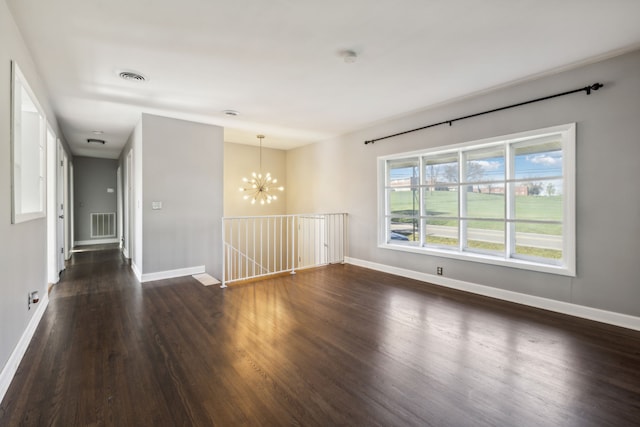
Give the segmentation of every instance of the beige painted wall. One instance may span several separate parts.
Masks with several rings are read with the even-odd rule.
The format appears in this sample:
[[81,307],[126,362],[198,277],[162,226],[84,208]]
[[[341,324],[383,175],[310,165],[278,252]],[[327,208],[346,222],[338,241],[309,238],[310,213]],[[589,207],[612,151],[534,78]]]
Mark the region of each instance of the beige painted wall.
[[243,194],[239,190],[243,183],[242,177],[249,178],[252,172],[257,172],[259,168],[259,147],[225,142],[224,147],[224,217],[239,216],[281,215],[287,213],[288,184],[286,177],[286,152],[281,150],[265,148],[263,143],[262,162],[262,173],[270,172],[272,176],[278,179],[278,184],[286,187],[283,192],[276,192],[278,199],[270,204],[261,205],[257,204],[251,205],[250,201],[243,199]]
[[[347,212],[353,202],[362,203],[367,196],[363,188],[353,188],[354,181],[347,178],[350,170],[358,171],[357,164],[361,159],[346,156],[343,148],[339,139],[304,146],[297,149],[287,151],[287,176],[290,177],[288,190],[287,209],[288,213],[340,213]],[[354,200],[350,200],[353,196]]]

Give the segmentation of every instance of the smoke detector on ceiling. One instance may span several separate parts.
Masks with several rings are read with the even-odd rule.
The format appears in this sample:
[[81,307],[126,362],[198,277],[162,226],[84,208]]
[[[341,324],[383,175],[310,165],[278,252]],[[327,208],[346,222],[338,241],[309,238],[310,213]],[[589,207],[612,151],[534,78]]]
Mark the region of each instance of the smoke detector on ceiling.
[[358,56],[356,52],[352,50],[342,50],[338,52],[338,53],[345,63],[352,63],[356,62]]

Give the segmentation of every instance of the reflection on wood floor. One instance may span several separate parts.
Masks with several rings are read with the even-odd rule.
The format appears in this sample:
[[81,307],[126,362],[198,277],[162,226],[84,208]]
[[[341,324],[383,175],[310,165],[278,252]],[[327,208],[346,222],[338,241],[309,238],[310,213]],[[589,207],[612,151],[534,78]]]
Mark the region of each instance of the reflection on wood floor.
[[74,246],[71,252],[74,253],[90,252],[95,251],[99,251],[113,249],[117,249],[120,245],[117,243],[107,243],[109,244],[104,244],[84,245]]
[[54,287],[48,307],[0,409],[0,426],[78,426],[99,425],[122,426],[348,425],[365,426],[636,426],[640,419],[640,333],[459,292],[348,265],[336,265],[225,289],[204,286],[191,277],[138,284],[118,249],[75,253],[62,282]]

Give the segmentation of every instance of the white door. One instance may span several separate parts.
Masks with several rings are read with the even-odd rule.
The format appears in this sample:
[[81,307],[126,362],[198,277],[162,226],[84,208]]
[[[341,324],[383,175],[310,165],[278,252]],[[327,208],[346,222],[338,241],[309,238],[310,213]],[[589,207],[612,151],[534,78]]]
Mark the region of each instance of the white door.
[[132,180],[132,150],[127,155],[125,159],[124,179],[123,214],[123,253],[126,258],[131,258],[132,253],[130,253],[131,249],[130,237],[131,233],[131,214]]
[[297,245],[298,263],[297,268],[303,268],[344,262],[345,250],[345,217],[341,215],[329,214],[331,215],[312,215],[302,216],[298,218],[298,228]]
[[57,283],[59,279],[58,263],[57,232],[57,191],[56,178],[58,170],[56,166],[57,162],[57,139],[52,129],[48,126],[47,131],[47,145],[46,149],[47,165],[47,279],[48,283],[53,284]]
[[74,209],[71,208],[74,206],[73,179],[73,163],[70,161],[65,151],[64,160],[64,172],[65,176],[64,189],[64,218],[66,234],[65,235],[65,247],[64,245],[65,260],[70,259],[75,240],[74,235]]
[[117,171],[116,199],[117,203],[117,236],[119,244],[119,248],[122,249],[123,247],[123,235],[122,231],[123,219],[122,189],[122,171],[120,166],[118,166]]
[[298,218],[298,238],[297,240],[298,264],[297,268],[311,267],[326,264],[327,262],[326,238],[325,217],[321,215],[310,215],[308,216],[302,216]]
[[57,172],[56,181],[57,185],[56,198],[57,228],[57,268],[59,275],[65,268],[65,229],[64,224],[65,182],[65,170],[64,166],[66,154],[60,141],[58,141],[57,154]]

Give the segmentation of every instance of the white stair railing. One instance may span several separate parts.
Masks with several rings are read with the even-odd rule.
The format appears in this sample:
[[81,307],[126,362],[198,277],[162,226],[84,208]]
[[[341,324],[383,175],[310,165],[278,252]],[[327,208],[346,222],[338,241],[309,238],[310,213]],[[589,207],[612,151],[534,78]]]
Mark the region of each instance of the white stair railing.
[[330,214],[311,214],[241,217],[224,217],[222,223],[223,245],[223,262],[222,287],[226,287],[227,283],[287,272],[294,274],[297,269],[309,268],[334,263],[344,262],[347,245],[347,213],[332,213]]

